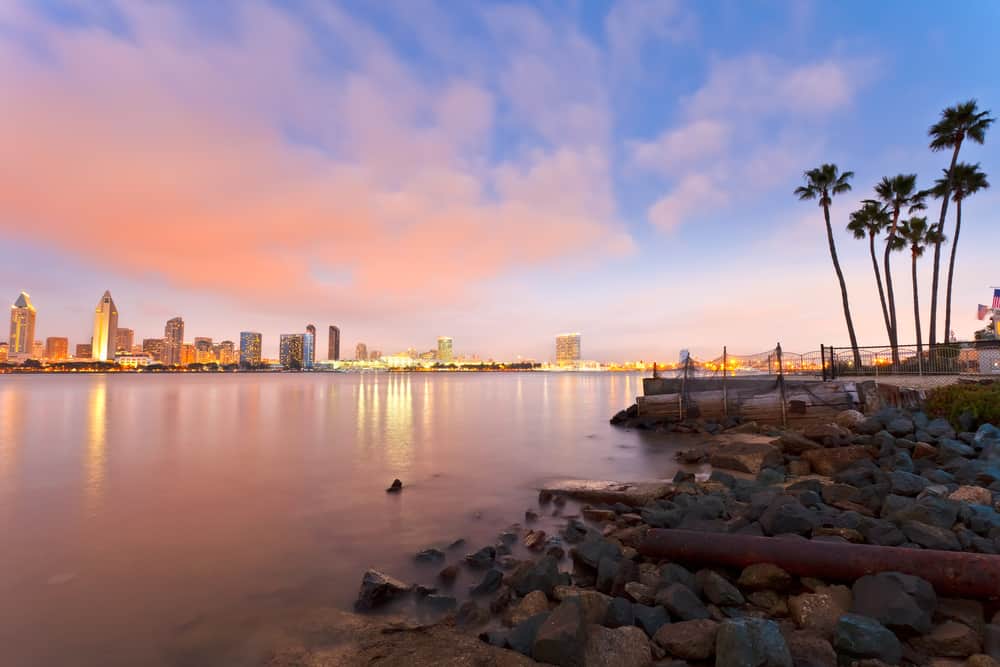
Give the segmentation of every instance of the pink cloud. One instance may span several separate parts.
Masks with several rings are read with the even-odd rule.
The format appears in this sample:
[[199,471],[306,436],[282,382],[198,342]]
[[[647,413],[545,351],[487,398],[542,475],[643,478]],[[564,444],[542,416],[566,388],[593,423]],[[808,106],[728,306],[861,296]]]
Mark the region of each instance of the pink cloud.
[[652,142],[636,142],[631,146],[632,159],[635,164],[641,167],[666,173],[688,169],[716,157],[724,152],[729,144],[731,130],[727,123],[712,119],[699,119],[688,124],[666,131]]
[[685,220],[690,215],[701,209],[715,209],[727,203],[728,195],[710,176],[700,173],[692,173],[682,179],[674,189],[653,204],[649,209],[648,216],[651,222],[662,230],[669,232],[676,230]]

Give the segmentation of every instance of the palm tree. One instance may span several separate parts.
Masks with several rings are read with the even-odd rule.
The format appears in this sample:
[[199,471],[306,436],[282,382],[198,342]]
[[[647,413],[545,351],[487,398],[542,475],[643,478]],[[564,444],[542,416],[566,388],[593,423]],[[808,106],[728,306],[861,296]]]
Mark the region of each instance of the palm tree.
[[956,222],[949,263],[946,290],[945,321],[943,342],[947,342],[951,326],[951,302],[953,278],[957,244],[959,239],[961,223],[962,203],[965,198],[989,187],[986,174],[980,170],[980,164],[955,163],[943,178],[937,180],[932,191],[935,197],[946,198],[950,197],[956,204]]
[[874,200],[864,200],[861,208],[851,214],[847,229],[852,232],[855,238],[861,240],[868,238],[870,255],[872,262],[886,330],[891,342],[892,333],[885,293],[875,249],[875,240],[890,225],[890,217],[884,207]]
[[[979,111],[976,100],[972,99],[941,111],[941,119],[929,128],[928,134],[931,139],[929,146],[933,152],[951,148],[953,152],[949,168],[946,172],[946,183],[941,197],[942,201],[940,215],[937,227],[938,233],[943,233],[949,198],[948,193],[952,187],[951,179],[954,173],[962,143],[966,138],[980,145],[984,143],[985,133],[994,120],[988,111]],[[936,343],[937,299],[939,279],[940,255],[941,241],[936,241],[934,251],[931,296],[929,341],[932,349]],[[950,319],[947,313],[943,341],[948,342]]]
[[899,233],[901,239],[908,243],[911,251],[912,264],[911,266],[915,325],[918,365],[922,359],[922,335],[920,322],[919,301],[917,277],[917,260],[923,253],[927,245],[943,241],[938,232],[936,226],[929,226],[926,217],[912,217],[900,226]]
[[850,171],[840,172],[835,164],[823,164],[822,166],[804,172],[806,184],[797,188],[793,193],[801,200],[818,199],[818,203],[823,209],[831,257],[839,283],[842,296],[843,309],[854,359],[855,368],[858,372],[862,366],[853,322],[850,311],[847,289],[839,261],[830,220],[830,207],[833,195],[845,193],[851,190],[850,180],[854,174]]
[[902,248],[904,244],[899,243],[898,232],[901,212],[906,209],[911,216],[915,211],[925,209],[924,200],[929,193],[916,190],[916,174],[899,174],[891,178],[885,177],[874,187],[878,201],[882,203],[891,214],[891,218],[886,239],[883,262],[886,290],[888,299],[890,326],[890,345],[892,349],[893,363],[898,366],[898,333],[896,311],[890,261],[891,252]]

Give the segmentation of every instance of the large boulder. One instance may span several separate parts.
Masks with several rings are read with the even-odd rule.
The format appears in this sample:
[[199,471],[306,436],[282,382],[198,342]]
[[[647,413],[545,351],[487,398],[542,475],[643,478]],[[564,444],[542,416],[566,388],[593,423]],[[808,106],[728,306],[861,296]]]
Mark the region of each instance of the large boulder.
[[647,667],[652,661],[651,649],[647,638],[639,628],[633,627],[606,628],[599,625],[590,625],[587,630],[587,637],[582,656],[582,667]]
[[849,467],[857,461],[871,458],[871,454],[868,448],[859,445],[815,450],[804,452],[802,456],[810,465],[815,472],[822,475],[833,475]]
[[537,561],[521,563],[510,575],[508,582],[518,596],[525,596],[532,591],[537,590],[552,598],[555,586],[562,582],[557,561],[553,556],[544,556]]
[[710,618],[710,613],[696,594],[688,587],[680,583],[673,583],[657,593],[655,600],[657,604],[665,608],[675,620],[685,621]]
[[795,498],[791,496],[777,496],[769,505],[760,518],[760,523],[765,533],[772,536],[791,533],[802,535],[809,535],[819,522],[817,515],[805,507]]
[[590,624],[598,624],[603,623],[607,615],[612,598],[600,592],[584,588],[579,588],[568,586],[556,586],[554,593],[554,598],[560,602],[569,598],[574,598],[579,601],[583,610],[586,622]]
[[354,606],[356,610],[363,611],[370,610],[387,602],[401,593],[410,591],[411,587],[403,582],[375,569],[369,569],[364,573],[358,596]]
[[614,597],[609,603],[603,624],[610,628],[614,628],[626,626],[635,626],[635,620],[632,602],[622,597]]
[[902,655],[902,647],[896,635],[876,620],[872,618],[856,614],[846,614],[839,619],[836,626],[833,644],[837,651],[849,658],[863,659],[874,658],[890,665],[898,665]]
[[853,597],[852,612],[874,619],[891,629],[917,633],[926,633],[932,628],[932,617],[937,604],[937,598],[933,588],[927,581],[918,577],[897,572],[884,572],[872,575],[867,575],[856,580],[852,588]]
[[716,637],[716,667],[792,667],[793,663],[788,647],[775,621],[753,618],[728,619],[720,624]]
[[507,613],[505,621],[509,626],[516,626],[534,616],[547,612],[549,608],[548,598],[541,590],[535,590],[530,592],[525,596],[511,609]]
[[578,599],[570,598],[559,604],[548,616],[536,633],[532,647],[531,657],[537,661],[565,667],[576,667],[581,664],[587,633],[587,626],[581,604]]
[[737,471],[757,475],[763,467],[775,467],[781,465],[783,461],[782,453],[774,446],[764,443],[738,443],[722,445],[716,448],[710,453],[709,461],[713,467]]
[[610,558],[615,561],[621,558],[621,548],[616,544],[604,538],[598,534],[590,534],[584,541],[569,551],[574,561],[582,563],[594,569],[598,568],[599,563],[602,558]]
[[701,619],[664,625],[654,636],[654,641],[671,655],[686,660],[706,660],[714,656],[716,639],[719,624],[715,621],[708,619]]
[[530,657],[532,653],[532,648],[539,629],[545,623],[551,612],[543,612],[527,619],[516,625],[507,636],[507,646],[511,649],[517,652]]
[[906,521],[902,523],[901,528],[908,540],[927,549],[950,551],[961,551],[961,546],[955,533],[950,530],[915,521]]

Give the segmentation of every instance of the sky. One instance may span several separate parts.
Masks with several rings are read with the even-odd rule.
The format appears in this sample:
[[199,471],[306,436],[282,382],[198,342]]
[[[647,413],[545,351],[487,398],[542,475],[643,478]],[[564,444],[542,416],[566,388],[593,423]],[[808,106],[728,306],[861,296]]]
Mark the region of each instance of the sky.
[[[581,332],[583,358],[675,360],[681,347],[702,356],[763,351],[780,341],[787,352],[848,343],[820,207],[792,196],[805,170],[829,161],[854,172],[853,191],[834,199],[832,217],[859,340],[873,346],[887,341],[866,245],[844,231],[850,213],[884,174],[917,173],[923,188],[940,176],[949,156],[928,150],[926,132],[944,107],[971,98],[1000,115],[1000,40],[987,39],[988,26],[1000,26],[1000,4],[883,2],[617,0],[518,2],[263,0],[5,0],[0,7],[0,294],[12,302],[24,289],[38,308],[37,338],[68,335],[71,345],[89,340],[93,309],[107,288],[137,339],[162,336],[167,318],[183,316],[187,335],[236,340],[243,329],[263,332],[265,355],[276,355],[278,335],[317,325],[321,357],[329,324],[340,326],[345,357],[359,340],[385,352],[433,348],[438,335],[454,337],[455,351],[489,357],[551,359],[557,332]],[[1000,185],[965,202],[954,293],[954,330],[964,340],[979,326],[975,310],[1000,282]],[[893,256],[901,343],[914,340],[909,254]],[[964,146],[961,158],[995,175],[1000,165],[999,125],[983,145]],[[931,261],[923,258],[918,271],[926,340]]]

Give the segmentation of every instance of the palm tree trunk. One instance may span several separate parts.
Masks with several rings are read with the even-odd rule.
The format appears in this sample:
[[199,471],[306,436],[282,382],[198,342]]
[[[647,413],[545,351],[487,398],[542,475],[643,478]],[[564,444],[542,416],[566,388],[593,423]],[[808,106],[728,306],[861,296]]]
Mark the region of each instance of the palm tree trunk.
[[917,256],[916,252],[912,252],[912,272],[913,294],[915,326],[916,334],[918,367],[922,360],[922,338],[920,322],[919,301],[917,275]]
[[854,359],[855,373],[860,372],[861,366],[860,354],[852,318],[850,312],[848,295],[846,285],[838,258],[830,220],[829,205],[823,205],[830,252],[832,260],[839,283],[842,296],[843,308]]
[[886,290],[887,291],[890,321],[890,343],[894,370],[898,369],[899,363],[896,310],[895,305],[891,269],[890,257],[892,246],[892,240],[894,239],[898,221],[899,212],[895,210],[891,231],[886,243],[883,260]]
[[[940,255],[942,240],[938,240],[935,244],[933,263],[930,311],[929,343],[932,350],[936,344],[937,298],[939,279]],[[953,151],[953,155],[948,172],[949,186],[948,191],[943,195],[939,222],[937,228],[938,233],[943,232],[950,196],[951,184],[950,180],[954,171],[962,141],[960,138]],[[943,342],[947,343],[950,331],[946,316],[946,322],[943,334]]]
[[956,250],[960,232],[962,205],[961,199],[956,200],[956,223],[954,236],[952,242],[947,280],[946,291],[945,318],[944,342],[948,343],[951,329],[951,304],[953,277],[953,273],[955,264]]
[[887,332],[887,334],[891,340],[892,333],[885,293],[883,286],[875,249],[875,234],[869,233],[870,249],[870,255],[872,260],[882,311]]

